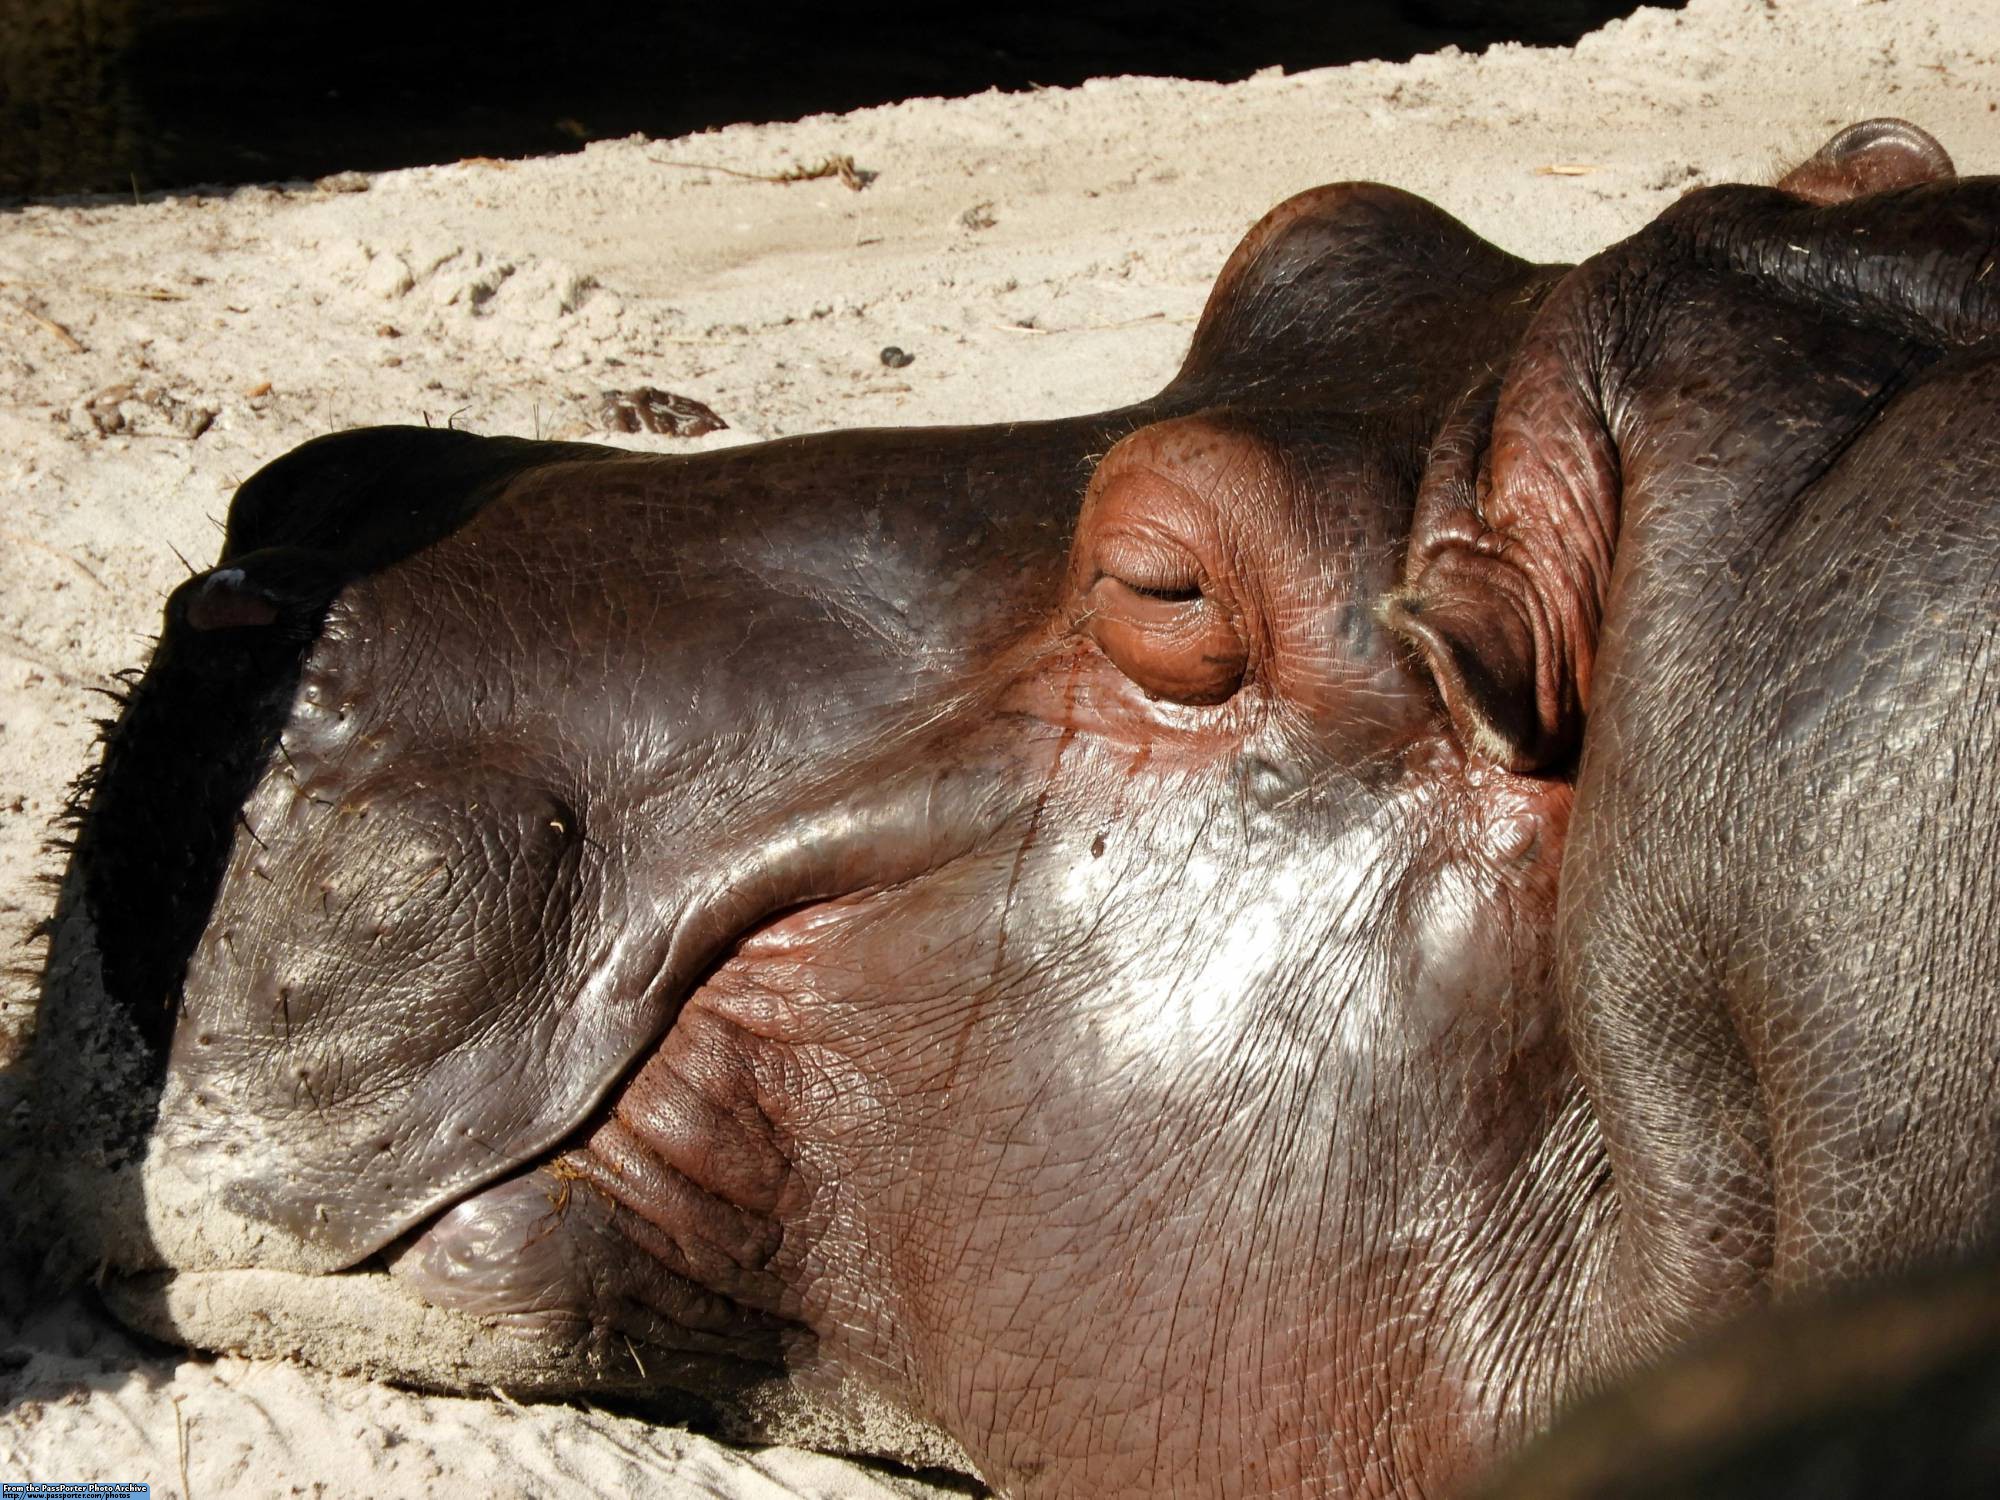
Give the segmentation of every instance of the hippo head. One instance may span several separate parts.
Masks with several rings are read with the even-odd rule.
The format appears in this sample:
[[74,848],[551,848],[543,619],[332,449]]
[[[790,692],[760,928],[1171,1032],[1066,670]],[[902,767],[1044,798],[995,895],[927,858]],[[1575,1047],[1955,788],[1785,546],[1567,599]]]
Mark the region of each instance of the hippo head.
[[116,1310],[166,1338],[313,1360],[445,1388],[680,1393],[736,1428],[971,1466],[1002,1489],[1110,1495],[1186,1485],[1372,1493],[1447,1480],[1542,1420],[1565,1385],[1618,1202],[1552,977],[1575,744],[1493,754],[1509,654],[1461,628],[1468,594],[1404,587],[1417,564],[1482,545],[1453,508],[1492,428],[1495,384],[1562,272],[1518,262],[1407,194],[1351,184],[1293,198],[1256,227],[1223,270],[1180,376],[1153,402],[1071,422],[825,435],[679,459],[407,429],[323,438],[265,468],[237,494],[220,563],[178,590],[90,793],[49,967],[44,1073],[87,1051],[107,1087],[61,1117],[51,1178]]

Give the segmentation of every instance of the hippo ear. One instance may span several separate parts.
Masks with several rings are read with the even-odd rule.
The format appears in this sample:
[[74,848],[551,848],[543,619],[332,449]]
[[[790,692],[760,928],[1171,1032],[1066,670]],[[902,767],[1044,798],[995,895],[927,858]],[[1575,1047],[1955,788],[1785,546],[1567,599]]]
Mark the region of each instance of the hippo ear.
[[1945,150],[1930,134],[1901,119],[1877,118],[1855,124],[1839,132],[1807,160],[1791,170],[1776,184],[1781,190],[1823,206],[1846,202],[1873,193],[1955,178],[1955,167]]
[[1371,183],[1344,183],[1308,190],[1277,206],[1249,231],[1219,273],[1180,373],[1160,398],[1169,409],[1232,404],[1252,397],[1266,405],[1295,401],[1330,402],[1352,411],[1381,409],[1420,399],[1448,399],[1470,368],[1502,358],[1559,268],[1537,267],[1501,251],[1441,210],[1410,193]]

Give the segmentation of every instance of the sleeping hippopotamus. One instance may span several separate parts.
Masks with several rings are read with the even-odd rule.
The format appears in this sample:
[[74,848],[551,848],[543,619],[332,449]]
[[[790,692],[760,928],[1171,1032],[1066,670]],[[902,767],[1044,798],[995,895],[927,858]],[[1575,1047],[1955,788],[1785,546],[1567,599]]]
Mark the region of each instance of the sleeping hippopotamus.
[[41,1034],[49,1183],[66,1233],[120,1316],[167,1339],[312,1360],[440,1388],[637,1394],[748,1431],[967,1467],[1011,1495],[1434,1495],[1485,1470],[1565,1404],[1744,1309],[1979,1247],[2000,1220],[2000,720],[1994,716],[2000,572],[2000,180],[1959,180],[1935,141],[1899,121],[1850,128],[1777,186],[1704,189],[1579,268],[1524,264],[1412,195],[1361,183],[1302,193],[1260,221],[1224,266],[1179,375],[1152,401],[1071,421],[821,435],[681,458],[405,428],[320,438],[242,485],[217,564],[180,587],[87,785],[51,949]]

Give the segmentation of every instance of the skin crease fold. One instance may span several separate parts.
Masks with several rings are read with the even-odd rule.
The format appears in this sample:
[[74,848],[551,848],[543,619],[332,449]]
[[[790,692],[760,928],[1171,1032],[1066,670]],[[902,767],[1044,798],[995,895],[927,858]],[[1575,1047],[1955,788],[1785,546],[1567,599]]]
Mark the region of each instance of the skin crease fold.
[[[1140,406],[1057,422],[816,435],[680,459],[385,428],[324,439],[272,463],[239,492],[222,561],[171,599],[159,653],[108,742],[57,939],[89,950],[157,1088],[114,1190],[143,1195],[144,1242],[97,1246],[114,1308],[160,1336],[234,1348],[185,1290],[280,1272],[261,1334],[289,1352],[428,1386],[682,1397],[766,1436],[795,1397],[833,1413],[829,1446],[964,1463],[1011,1496],[1450,1495],[1544,1428],[1559,1410],[1739,1308],[1974,1247],[1995,1227],[2000,1121],[1957,1056],[1995,1056],[1996,925],[1884,870],[1938,867],[1983,901],[2000,868],[1957,853],[1990,785],[1995,446],[1978,235],[2000,209],[1905,126],[1840,137],[1783,189],[1708,189],[1579,268],[1527,266],[1411,196],[1368,183],[1316,189],[1274,209],[1227,262],[1176,381]],[[460,1342],[409,1351],[311,1314],[300,1286],[378,1285]],[[888,1441],[853,1416],[860,1393],[919,1434]],[[159,842],[184,850],[185,878],[158,892]],[[86,1163],[57,1174],[81,1197],[113,1193]],[[1874,1080],[1889,1076],[1916,1101],[1899,1119]],[[219,681],[239,718],[201,718]]]

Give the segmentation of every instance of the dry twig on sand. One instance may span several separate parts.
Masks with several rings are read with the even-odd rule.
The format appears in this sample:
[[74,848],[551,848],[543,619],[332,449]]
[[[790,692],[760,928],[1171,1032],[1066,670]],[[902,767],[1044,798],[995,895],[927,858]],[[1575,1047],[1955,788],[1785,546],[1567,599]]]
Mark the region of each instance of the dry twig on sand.
[[86,352],[85,348],[66,327],[44,316],[20,302],[8,298],[8,303],[65,345],[70,352],[80,354]]
[[108,594],[113,591],[91,568],[69,553],[41,541],[32,536],[5,525],[0,525],[0,540],[14,546],[34,549],[73,568],[101,591]]
[[37,290],[67,290],[94,294],[163,302],[187,301],[186,294],[162,288],[120,288],[80,283],[74,284],[27,280],[9,277],[0,277],[0,285]]
[[717,165],[649,157],[653,163],[682,169],[708,171],[754,181],[785,184],[837,177],[843,185],[854,191],[861,191],[880,174],[857,167],[852,157],[843,154],[828,156],[813,167],[796,166],[776,174],[750,172]]
[[183,1415],[180,1396],[170,1397],[175,1416],[179,1473],[181,1484],[182,1500],[193,1500],[189,1476],[189,1463],[187,1423]]
[[1171,316],[1161,311],[1109,322],[1080,324],[1063,327],[1049,328],[1028,322],[997,323],[992,325],[996,330],[1013,334],[1046,336],[1073,333],[1091,333],[1123,329],[1154,323],[1188,324],[1197,321],[1193,316]]

